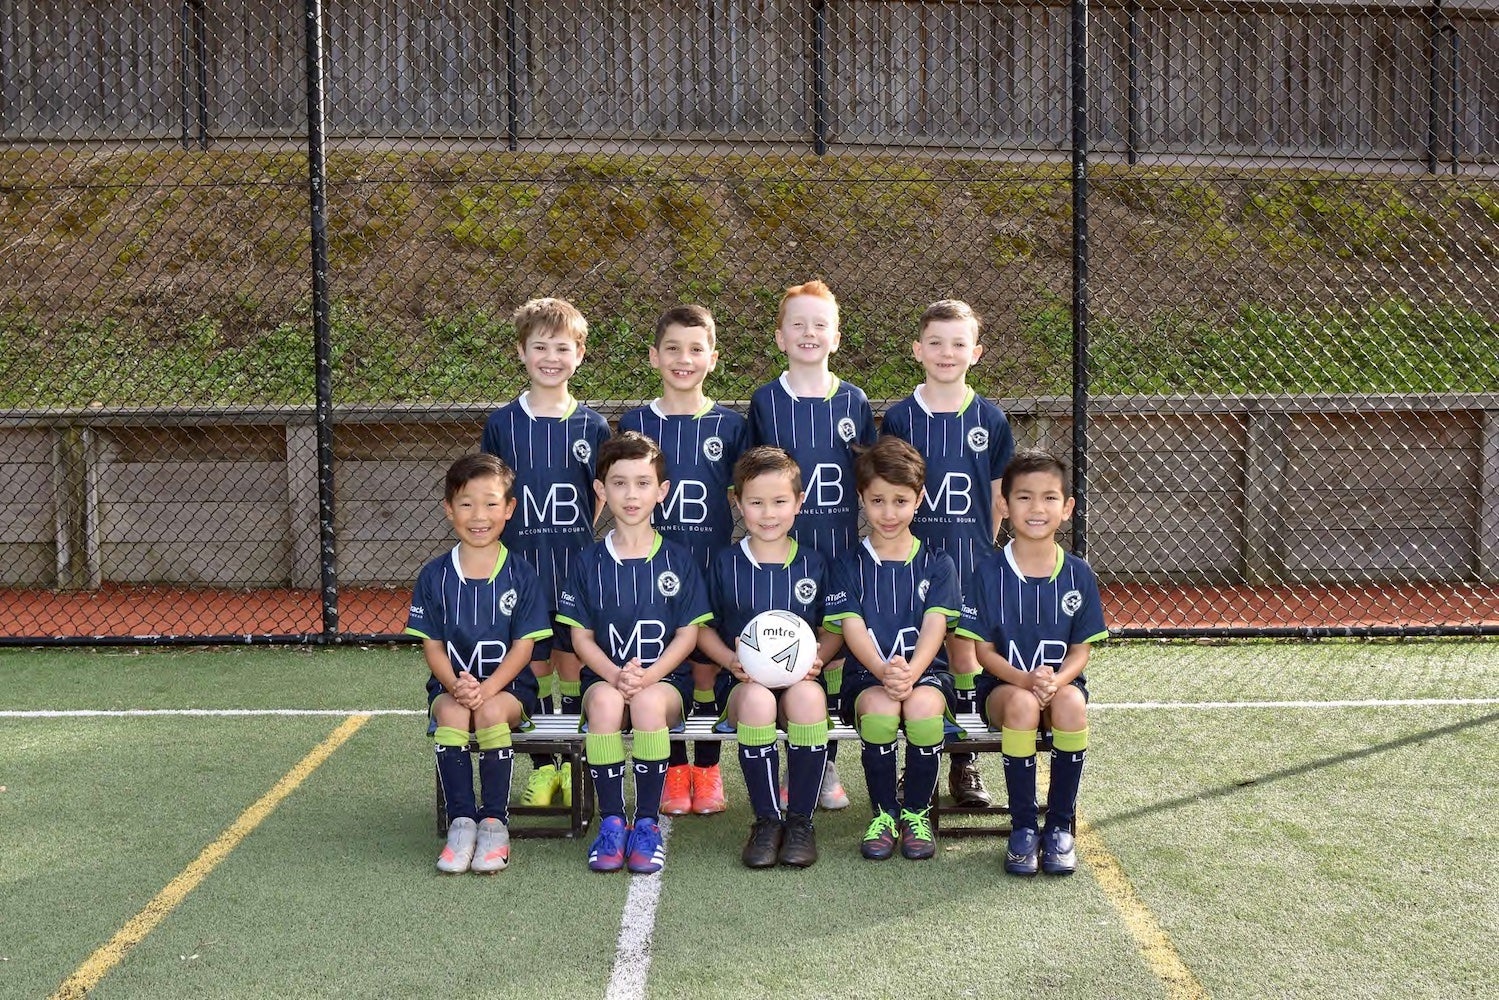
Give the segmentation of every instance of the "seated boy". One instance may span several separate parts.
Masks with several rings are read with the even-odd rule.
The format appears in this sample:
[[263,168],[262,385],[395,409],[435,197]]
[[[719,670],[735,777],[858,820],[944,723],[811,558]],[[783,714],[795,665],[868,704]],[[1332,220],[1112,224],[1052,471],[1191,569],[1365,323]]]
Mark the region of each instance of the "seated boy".
[[[1065,464],[1040,451],[1022,451],[1009,463],[1000,482],[1006,511],[1014,539],[977,567],[972,593],[965,595],[960,632],[976,641],[978,660],[986,672],[976,684],[980,710],[989,726],[1000,726],[1004,772],[1013,826],[1004,867],[1011,874],[1032,875],[1040,868],[1050,874],[1065,875],[1075,871],[1074,829],[1077,793],[1088,744],[1086,668],[1092,643],[1107,638],[1097,581],[1087,562],[1062,550],[1055,537],[1075,507]],[[1053,749],[1044,841],[1038,833],[1035,760],[1038,728],[1044,720],[1051,726]]]
[[[925,479],[925,463],[913,446],[897,437],[883,437],[857,457],[854,470],[858,493],[871,530],[848,562],[835,565],[826,606],[828,628],[841,631],[850,657],[844,674],[842,712],[845,722],[856,726],[863,742],[862,760],[874,815],[860,848],[865,859],[882,860],[892,856],[898,838],[902,855],[912,860],[929,859],[936,851],[928,814],[936,786],[946,718],[955,698],[943,651],[948,628],[957,619],[959,599],[955,569],[950,556],[927,549],[909,530]],[[906,735],[904,805],[898,801],[895,744],[902,725]]]
[[[708,584],[716,628],[701,630],[698,646],[739,681],[729,694],[723,720],[737,735],[740,762],[755,820],[742,853],[742,863],[751,868],[811,866],[818,858],[811,816],[818,802],[828,749],[828,697],[820,671],[823,660],[837,652],[840,639],[823,632],[812,674],[782,690],[772,690],[747,678],[736,657],[738,635],[753,616],[768,610],[783,610],[798,615],[815,628],[822,621],[826,578],[825,562],[815,550],[801,546],[788,535],[803,499],[800,467],[783,449],[762,445],[749,450],[734,466],[734,492],[747,532],[740,542],[719,551],[710,570]],[[784,720],[788,737],[788,801],[784,820],[777,796],[779,760],[776,724]]]
[[[572,628],[573,647],[583,663],[581,682],[585,750],[602,817],[600,831],[590,850],[589,867],[596,871],[658,872],[665,863],[665,844],[658,822],[669,752],[669,730],[680,726],[691,703],[692,679],[686,658],[696,647],[700,624],[712,619],[698,566],[688,551],[664,539],[652,526],[650,517],[669,489],[662,452],[647,436],[628,431],[606,441],[599,451],[596,490],[615,518],[615,528],[577,558],[559,602],[558,621]],[[627,835],[625,825],[623,729],[627,724],[633,729],[636,818]]]
[[[447,807],[449,834],[436,866],[443,873],[494,873],[506,867],[509,858],[508,803],[512,772],[511,732],[538,711],[537,680],[528,668],[534,644],[551,636],[549,617],[533,568],[513,556],[499,539],[516,506],[511,469],[493,455],[472,454],[455,461],[446,474],[443,509],[458,538],[458,545],[422,568],[411,602],[405,633],[420,637],[430,675],[427,686],[438,773]],[[468,750],[471,732],[477,741],[482,808],[475,807],[473,766]]]

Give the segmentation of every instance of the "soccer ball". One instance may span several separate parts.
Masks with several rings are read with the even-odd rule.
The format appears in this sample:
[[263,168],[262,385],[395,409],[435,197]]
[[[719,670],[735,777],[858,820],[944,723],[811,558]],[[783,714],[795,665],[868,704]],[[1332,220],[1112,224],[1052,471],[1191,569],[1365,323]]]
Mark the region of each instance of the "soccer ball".
[[805,678],[810,671],[816,654],[817,639],[812,629],[802,618],[788,611],[772,610],[758,614],[748,622],[740,633],[737,655],[742,668],[752,679],[768,688],[781,689]]

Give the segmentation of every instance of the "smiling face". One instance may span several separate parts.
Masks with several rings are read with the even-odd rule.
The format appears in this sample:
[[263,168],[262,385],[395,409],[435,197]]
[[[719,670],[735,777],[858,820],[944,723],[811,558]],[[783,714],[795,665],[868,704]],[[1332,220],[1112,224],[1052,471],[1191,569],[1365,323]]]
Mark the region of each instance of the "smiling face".
[[470,480],[458,489],[450,500],[444,500],[443,509],[462,545],[474,548],[483,548],[498,544],[502,533],[516,506],[516,501],[508,495],[505,482],[499,476],[482,476]]
[[601,500],[606,503],[619,525],[632,527],[648,523],[656,506],[665,500],[670,483],[660,479],[653,461],[648,458],[618,460],[609,466],[602,482],[596,481],[595,488]]
[[669,389],[685,392],[697,389],[715,368],[719,353],[714,349],[711,335],[705,327],[671,324],[663,331],[659,344],[650,348],[650,365],[661,373],[663,384]]
[[937,384],[962,383],[968,370],[981,356],[982,348],[977,342],[977,326],[971,319],[939,319],[928,322],[913,346],[913,355],[922,366],[929,382]]
[[786,472],[770,472],[747,479],[736,498],[744,520],[746,532],[757,541],[768,543],[779,541],[788,534],[801,507],[803,497],[795,490],[791,474]]
[[1011,522],[1014,535],[1018,538],[1039,542],[1053,539],[1062,526],[1072,515],[1076,499],[1067,496],[1061,476],[1051,471],[1035,471],[1015,476],[1004,498],[1006,513]]
[[882,540],[892,540],[909,533],[909,527],[917,510],[919,500],[918,491],[908,486],[897,485],[877,476],[868,482],[860,496],[872,532]]
[[824,363],[829,355],[836,352],[841,341],[836,303],[821,297],[809,295],[797,295],[787,300],[775,337],[777,345],[792,364],[815,365]]
[[584,348],[576,339],[565,333],[554,333],[547,331],[538,331],[526,339],[525,343],[519,349],[519,355],[526,369],[533,388],[542,389],[564,388],[583,360]]

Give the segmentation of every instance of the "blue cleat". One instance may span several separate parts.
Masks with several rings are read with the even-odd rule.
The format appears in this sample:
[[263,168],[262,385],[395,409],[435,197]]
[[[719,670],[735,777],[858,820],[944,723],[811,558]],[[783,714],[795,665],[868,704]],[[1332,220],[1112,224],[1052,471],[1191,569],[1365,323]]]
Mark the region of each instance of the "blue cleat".
[[599,833],[590,849],[588,865],[591,870],[602,872],[618,871],[625,866],[626,834],[623,817],[610,815],[602,819]]
[[1012,831],[1009,837],[1004,868],[1007,873],[1028,876],[1035,875],[1038,870],[1038,856],[1040,836],[1035,828],[1017,828]]
[[629,854],[627,867],[630,872],[636,874],[652,874],[658,872],[663,868],[666,854],[663,836],[656,821],[650,818],[640,818],[636,822],[629,838]]
[[1076,869],[1075,836],[1065,828],[1048,826],[1044,833],[1041,852],[1041,868],[1047,875],[1071,875]]

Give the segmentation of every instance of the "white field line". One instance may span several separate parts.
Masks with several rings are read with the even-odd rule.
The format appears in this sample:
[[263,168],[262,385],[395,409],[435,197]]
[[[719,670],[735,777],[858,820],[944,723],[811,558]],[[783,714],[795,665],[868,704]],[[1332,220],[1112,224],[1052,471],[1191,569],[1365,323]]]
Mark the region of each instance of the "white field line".
[[[1499,697],[1485,698],[1236,701],[1178,702],[1157,701],[1096,703],[1089,704],[1090,712],[1115,710],[1144,711],[1165,710],[1310,709],[1385,708],[1499,705]],[[364,715],[375,716],[426,716],[426,712],[413,709],[220,709],[164,708],[163,709],[77,710],[0,710],[0,718],[113,718],[167,716],[192,717],[249,717],[260,716],[303,717]]]
[[[632,875],[626,901],[623,909],[615,957],[604,1000],[640,1000],[645,996],[651,957],[652,936],[663,883],[663,871],[649,875]],[[659,819],[664,844],[669,839],[672,819],[664,816]]]

